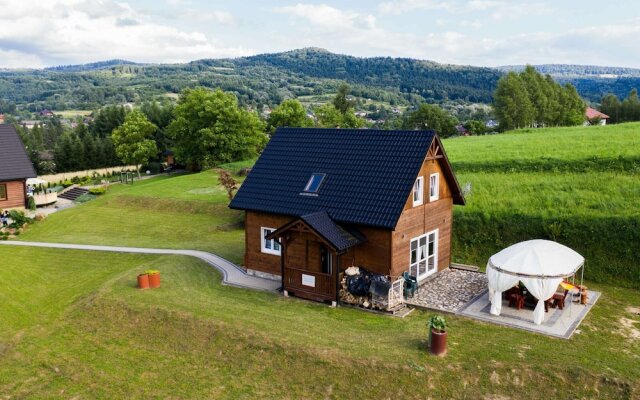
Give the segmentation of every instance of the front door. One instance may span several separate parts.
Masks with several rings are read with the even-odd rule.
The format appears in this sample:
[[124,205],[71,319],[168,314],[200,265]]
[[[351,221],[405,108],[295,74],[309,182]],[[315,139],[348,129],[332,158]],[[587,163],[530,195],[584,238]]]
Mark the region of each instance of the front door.
[[411,240],[410,247],[410,266],[409,271],[410,275],[417,277],[418,282],[419,281],[429,276],[437,271],[438,248],[437,244],[438,240],[438,229],[427,233]]

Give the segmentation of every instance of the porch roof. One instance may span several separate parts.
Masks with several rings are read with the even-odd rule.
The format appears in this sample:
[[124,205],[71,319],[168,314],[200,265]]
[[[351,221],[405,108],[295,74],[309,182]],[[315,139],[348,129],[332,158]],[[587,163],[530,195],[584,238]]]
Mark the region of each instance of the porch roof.
[[298,223],[302,222],[330,245],[338,252],[341,252],[366,241],[366,237],[355,228],[346,228],[334,222],[326,211],[321,211],[304,215],[293,221],[279,228],[266,237],[269,239],[278,237]]

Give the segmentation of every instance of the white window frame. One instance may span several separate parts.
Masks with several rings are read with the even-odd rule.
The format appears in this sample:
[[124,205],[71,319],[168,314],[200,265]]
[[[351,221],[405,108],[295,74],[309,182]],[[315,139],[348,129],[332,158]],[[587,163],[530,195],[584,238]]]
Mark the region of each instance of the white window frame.
[[279,256],[281,255],[281,247],[279,243],[274,239],[268,240],[264,237],[277,229],[266,227],[261,227],[261,249],[262,253],[264,253]]
[[434,201],[439,200],[439,173],[434,173],[430,175],[429,201],[431,202]]
[[423,176],[419,176],[414,183],[412,193],[413,207],[415,207],[423,204],[424,200],[424,178]]
[[[433,274],[438,271],[438,251],[439,229],[433,230],[410,240],[409,269],[410,275],[415,276],[419,282],[420,281]],[[429,243],[433,244],[433,252],[429,255]],[[414,250],[415,252],[415,261],[414,258]]]

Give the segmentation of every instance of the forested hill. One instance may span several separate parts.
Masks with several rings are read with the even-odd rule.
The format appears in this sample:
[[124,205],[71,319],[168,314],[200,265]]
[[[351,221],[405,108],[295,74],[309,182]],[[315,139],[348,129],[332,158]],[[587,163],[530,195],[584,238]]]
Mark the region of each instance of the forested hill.
[[440,64],[434,62],[403,58],[378,57],[366,58],[335,54],[319,48],[307,48],[288,52],[258,55],[234,60],[238,66],[267,65],[297,73],[319,78],[338,79],[365,85],[397,88],[404,93],[414,93],[430,101],[439,101],[449,99],[462,99],[470,101],[487,103],[491,102],[493,91],[501,73],[493,69],[477,67]]
[[[395,106],[417,105],[424,102],[435,103],[455,102],[470,103],[490,103],[498,80],[505,71],[498,69],[451,65],[413,59],[382,57],[365,58],[334,54],[318,48],[307,48],[286,52],[231,59],[205,59],[183,64],[140,64],[123,60],[112,60],[80,65],[63,66],[37,70],[0,70],[0,113],[25,114],[46,108],[61,112],[70,109],[93,110],[107,104],[131,102],[138,103],[179,93],[187,87],[202,86],[234,92],[242,105],[260,109],[264,104],[273,107],[287,98],[299,98],[307,104],[325,101],[332,96],[341,82],[346,81],[351,87],[351,95]],[[581,96],[590,101],[599,102],[602,96],[611,91],[623,99],[633,87],[640,88],[640,74],[614,78],[605,78],[594,75],[571,76],[554,73],[553,66],[541,66],[543,73],[549,72],[561,83],[571,82],[576,86]],[[581,67],[585,73],[598,67],[570,66],[574,71]],[[621,72],[610,68],[610,73]]]
[[[362,58],[334,54],[314,47],[281,53],[231,59],[205,59],[183,64],[139,64],[119,59],[89,64],[55,67],[42,70],[0,70],[0,91],[3,101],[13,103],[20,110],[36,111],[45,108],[56,110],[75,109],[94,109],[106,104],[145,101],[172,93],[180,93],[184,88],[196,86],[218,87],[235,93],[243,105],[257,107],[265,105],[273,106],[290,97],[320,98],[333,95],[341,81],[346,81],[351,87],[352,95],[394,105],[416,105],[423,102],[439,103],[449,101],[480,103],[491,103],[493,90],[502,73],[493,69],[439,64],[426,61],[392,58]],[[7,113],[11,105],[3,107]]]

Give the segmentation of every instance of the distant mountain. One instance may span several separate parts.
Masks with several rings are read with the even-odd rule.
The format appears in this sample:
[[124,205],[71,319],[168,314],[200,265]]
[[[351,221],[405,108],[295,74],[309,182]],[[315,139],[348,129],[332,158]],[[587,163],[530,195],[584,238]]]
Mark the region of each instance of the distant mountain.
[[138,66],[146,64],[136,63],[131,61],[119,59],[112,59],[114,60],[101,61],[92,63],[73,65],[64,65],[45,68],[45,70],[49,71],[66,72],[78,72],[99,70],[109,68],[116,66],[125,65],[129,65]]
[[[375,104],[385,104],[391,107],[414,106],[424,102],[448,105],[454,107],[467,103],[490,103],[498,80],[506,71],[523,69],[523,65],[492,68],[452,65],[406,58],[376,57],[367,58],[336,54],[316,47],[284,52],[229,59],[204,59],[182,64],[145,64],[119,59],[86,64],[61,66],[37,70],[0,70],[0,92],[7,107],[17,106],[18,111],[35,111],[45,108],[54,110],[77,109],[95,109],[106,104],[145,101],[163,98],[189,87],[202,86],[234,92],[242,105],[259,109],[265,105],[272,107],[289,98],[300,98],[306,105],[327,102],[343,80],[351,86],[351,94],[361,100],[368,99],[367,107],[377,108]],[[585,99],[597,103],[604,94],[611,92],[624,98],[632,88],[640,88],[640,70],[627,68],[568,65],[542,65],[535,67],[544,73],[548,73],[561,83],[572,82]]]
[[312,47],[280,53],[259,55],[237,59],[235,63],[239,66],[267,65],[299,74],[320,78],[338,79],[369,86],[397,88],[403,93],[414,93],[429,101],[437,101],[462,99],[472,102],[490,102],[497,81],[502,73],[489,68],[441,64],[433,62],[406,58],[376,57],[366,58],[335,54],[322,49]]
[[[636,77],[640,77],[640,69],[636,68],[615,67],[607,66],[579,65],[567,64],[544,64],[540,65],[534,65],[534,68],[541,73],[550,75],[554,77],[582,77],[603,78]],[[503,72],[516,71],[518,72],[524,70],[525,65],[510,65],[495,68]]]

